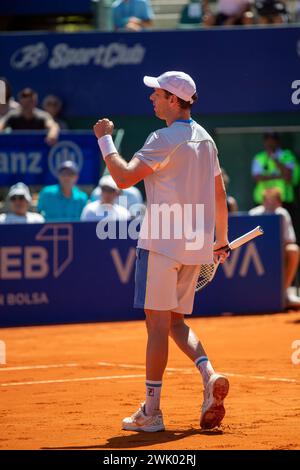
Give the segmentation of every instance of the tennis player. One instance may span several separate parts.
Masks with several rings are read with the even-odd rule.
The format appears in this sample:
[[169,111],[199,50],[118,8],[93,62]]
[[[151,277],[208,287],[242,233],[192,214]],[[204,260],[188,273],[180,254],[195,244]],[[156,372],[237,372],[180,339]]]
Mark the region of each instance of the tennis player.
[[[204,129],[191,118],[191,107],[197,99],[196,86],[192,78],[185,73],[171,71],[156,77],[144,76],[144,84],[153,89],[150,99],[156,116],[165,121],[167,126],[150,134],[143,146],[128,163],[118,154],[111,136],[115,125],[108,119],[101,119],[93,127],[104,159],[111,175],[121,189],[129,187],[144,179],[147,199],[147,208],[138,243],[135,282],[135,307],[145,309],[148,337],[146,355],[146,400],[132,416],[124,419],[122,426],[125,430],[153,432],[165,429],[160,404],[162,381],[168,358],[168,339],[170,335],[178,346],[195,364],[202,376],[204,387],[204,400],[201,412],[200,425],[204,430],[219,426],[225,415],[223,400],[229,392],[228,378],[215,372],[200,341],[184,320],[184,316],[192,313],[196,285],[200,264],[213,262],[213,256],[220,256],[223,263],[226,258],[228,219],[226,195],[214,141]],[[162,222],[162,230],[157,226]],[[173,233],[168,233],[168,229],[173,229]]]

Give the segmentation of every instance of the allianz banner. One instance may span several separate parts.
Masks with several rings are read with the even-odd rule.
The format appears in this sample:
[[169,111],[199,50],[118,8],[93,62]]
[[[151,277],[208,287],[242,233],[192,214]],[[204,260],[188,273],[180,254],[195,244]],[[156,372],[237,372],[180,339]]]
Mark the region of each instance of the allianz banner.
[[57,182],[56,174],[58,166],[62,161],[71,160],[77,163],[80,171],[79,184],[97,184],[100,173],[100,160],[102,160],[97,141],[91,132],[62,132],[58,141],[55,145],[51,147],[45,143],[45,133],[34,133],[16,132],[12,135],[0,135],[0,186],[9,186],[19,181],[32,185],[41,185],[52,184]]
[[[99,240],[96,236],[96,223],[59,224],[15,225],[0,226],[0,326],[79,322],[127,320],[144,318],[144,312],[133,309],[135,254],[136,240]],[[234,251],[226,263],[219,269],[213,282],[195,297],[194,315],[212,315],[234,313],[279,312],[283,307],[282,255],[279,216],[262,216],[258,217],[238,216],[230,218],[230,239],[234,239],[259,224],[264,227],[265,235]]]
[[196,113],[210,114],[276,112],[298,111],[300,101],[300,27],[289,27],[275,28],[221,28],[193,31],[178,31],[127,33],[101,33],[97,32],[69,33],[0,34],[0,45],[1,74],[10,80],[15,94],[23,87],[29,86],[38,91],[41,100],[49,93],[59,95],[64,102],[66,116],[88,116],[145,115],[154,113],[148,98],[150,91],[145,88],[142,80],[144,75],[158,75],[167,70],[182,70],[194,76],[198,90],[199,100],[194,109]]

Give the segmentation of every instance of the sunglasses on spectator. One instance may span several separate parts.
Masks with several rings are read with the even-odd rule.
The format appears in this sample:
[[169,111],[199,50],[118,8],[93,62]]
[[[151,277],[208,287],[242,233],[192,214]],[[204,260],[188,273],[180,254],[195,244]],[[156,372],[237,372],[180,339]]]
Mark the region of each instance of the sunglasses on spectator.
[[25,196],[21,195],[14,195],[16,196],[12,196],[10,199],[11,201],[24,200],[26,199]]
[[71,170],[65,169],[61,169],[63,170],[59,171],[59,175],[63,176],[67,176],[71,177],[76,175],[76,173]]
[[20,95],[20,98],[32,98],[33,96],[33,94],[31,93],[24,93]]
[[103,186],[101,187],[102,191],[103,191],[111,193],[116,192],[116,189],[112,188],[109,186]]

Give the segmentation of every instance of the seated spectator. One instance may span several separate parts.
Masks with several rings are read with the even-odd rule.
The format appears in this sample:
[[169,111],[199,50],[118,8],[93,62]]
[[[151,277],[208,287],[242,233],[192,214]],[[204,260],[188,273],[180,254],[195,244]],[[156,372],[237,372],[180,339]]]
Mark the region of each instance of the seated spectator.
[[28,223],[43,223],[44,219],[41,215],[33,212],[29,212],[29,208],[32,200],[30,192],[28,186],[20,182],[10,187],[7,198],[9,206],[9,212],[0,215],[0,223],[3,224]]
[[47,95],[44,99],[42,104],[43,110],[50,114],[53,119],[59,126],[61,130],[68,129],[68,126],[65,121],[62,120],[60,116],[61,116],[62,108],[62,102],[59,97],[58,97],[54,95]]
[[229,183],[230,183],[230,179],[225,169],[223,167],[221,170],[224,183],[227,195],[227,204],[228,212],[232,213],[234,212],[238,212],[238,205],[236,199],[232,196],[229,195],[227,191],[228,191]]
[[116,203],[116,200],[120,192],[120,191],[112,177],[109,175],[105,175],[100,179],[99,184],[101,191],[101,200],[99,199],[96,201],[89,203],[84,209],[81,216],[81,221],[99,221],[104,219],[108,220],[125,221],[130,219],[130,213],[126,208],[121,206]]
[[58,139],[59,133],[59,126],[54,121],[50,115],[44,111],[39,109],[36,107],[38,100],[37,93],[33,90],[29,88],[25,88],[19,93],[18,97],[20,104],[19,108],[8,113],[0,120],[0,132],[7,128],[14,130],[47,130],[46,142],[50,145],[54,145]]
[[240,25],[253,24],[253,14],[251,10],[251,0],[219,0],[217,4],[217,14],[213,15],[210,9],[209,4],[209,0],[203,0],[204,14],[204,24],[207,26],[219,26]]
[[268,188],[263,193],[263,204],[250,210],[248,214],[252,215],[275,214],[281,215],[283,219],[283,238],[285,258],[285,278],[284,282],[286,291],[286,301],[288,307],[300,307],[300,297],[294,295],[290,293],[289,289],[294,279],[298,269],[299,261],[299,247],[296,243],[296,238],[294,228],[288,211],[282,207],[281,193],[278,188]]
[[4,82],[5,84],[5,104],[0,104],[0,118],[9,112],[15,110],[19,108],[19,103],[17,103],[14,99],[12,95],[12,89],[10,84],[6,78],[4,77],[0,77],[0,81]]
[[179,24],[183,25],[187,25],[198,24],[202,21],[203,15],[203,7],[202,3],[204,3],[200,0],[190,0],[188,4],[185,5],[182,9]]
[[87,195],[76,187],[79,175],[79,170],[77,165],[72,161],[65,161],[58,167],[58,176],[59,184],[47,186],[40,192],[37,207],[47,221],[79,221],[82,211],[86,204],[88,199]]
[[[124,207],[130,211],[130,207],[135,204],[143,204],[143,198],[140,190],[134,186],[128,188],[120,190],[116,200],[115,199],[116,204],[120,205]],[[101,200],[101,191],[100,184],[101,178],[99,181],[98,187],[94,189],[90,197],[90,201]]]
[[146,29],[152,26],[152,21],[154,17],[153,11],[149,0],[116,0],[112,5],[112,9],[113,21],[115,30],[142,31],[140,30]]
[[279,24],[288,23],[289,17],[288,19],[288,14],[285,1],[276,0],[255,0],[255,6],[258,17],[258,23],[263,25],[270,24]]
[[293,210],[293,204],[295,200],[294,187],[298,182],[299,176],[299,166],[295,156],[289,149],[282,149],[278,133],[274,132],[268,132],[264,134],[264,145],[265,149],[257,154],[254,158],[252,164],[252,175],[256,183],[253,196],[255,203],[262,204],[264,189],[277,187],[280,190],[283,203],[288,210]]
[[297,0],[296,6],[295,19],[296,22],[300,22],[300,0]]

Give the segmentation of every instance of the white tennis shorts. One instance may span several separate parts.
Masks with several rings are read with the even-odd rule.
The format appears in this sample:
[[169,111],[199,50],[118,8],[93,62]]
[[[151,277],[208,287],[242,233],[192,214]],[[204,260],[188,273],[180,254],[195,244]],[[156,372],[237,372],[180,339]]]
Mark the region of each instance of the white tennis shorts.
[[177,261],[158,253],[139,248],[137,248],[137,253],[135,277],[135,286],[134,307],[152,310],[165,311],[173,311],[182,314],[192,314],[195,292],[195,288],[198,278],[200,267],[193,265],[184,265]]

